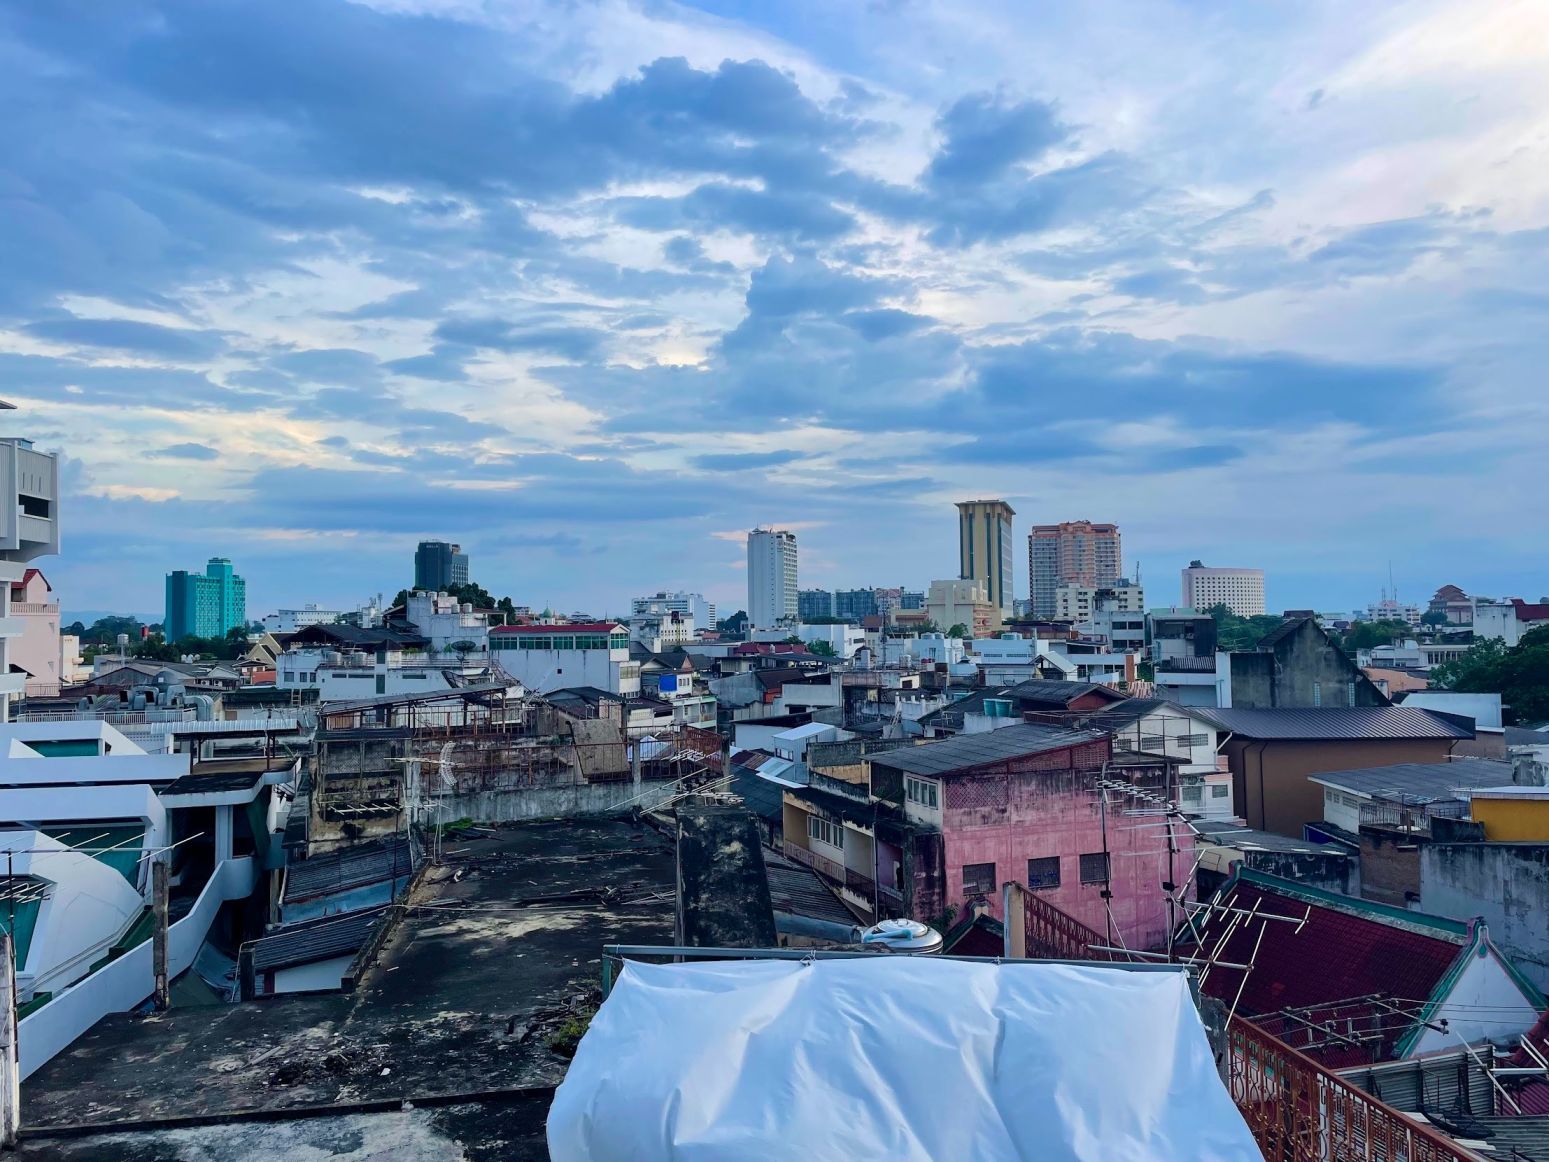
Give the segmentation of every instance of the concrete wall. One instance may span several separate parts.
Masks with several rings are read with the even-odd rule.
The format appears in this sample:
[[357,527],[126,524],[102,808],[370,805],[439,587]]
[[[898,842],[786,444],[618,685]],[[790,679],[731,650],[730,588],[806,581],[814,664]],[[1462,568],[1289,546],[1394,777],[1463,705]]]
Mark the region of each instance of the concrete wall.
[[[1315,623],[1307,619],[1298,629],[1276,644],[1272,651],[1232,653],[1231,658],[1231,705],[1235,708],[1381,706],[1389,701]],[[1354,684],[1354,701],[1350,699],[1350,683]]]
[[1368,826],[1360,828],[1361,895],[1367,899],[1403,908],[1418,908],[1420,889],[1420,846],[1414,836],[1391,832]]
[[1371,739],[1316,741],[1288,740],[1262,741],[1237,736],[1223,744],[1234,782],[1233,802],[1249,826],[1301,839],[1303,824],[1324,819],[1323,788],[1307,779],[1308,774],[1386,766],[1401,763],[1446,763],[1453,739]]
[[1544,919],[1549,913],[1549,844],[1460,843],[1433,843],[1421,849],[1421,910],[1458,919],[1484,918],[1496,943],[1539,988],[1549,988],[1549,926]]
[[673,784],[665,782],[646,783],[637,790],[630,781],[625,781],[546,788],[529,788],[466,792],[436,798],[443,808],[441,817],[447,819],[466,818],[481,822],[505,822],[585,815],[614,815],[630,811],[634,806],[648,811],[664,803],[674,792]]

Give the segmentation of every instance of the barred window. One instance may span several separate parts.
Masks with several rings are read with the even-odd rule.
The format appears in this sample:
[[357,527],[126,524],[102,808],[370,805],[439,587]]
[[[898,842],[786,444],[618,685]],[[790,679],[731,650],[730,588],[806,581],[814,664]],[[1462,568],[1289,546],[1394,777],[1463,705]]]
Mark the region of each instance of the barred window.
[[1031,889],[1046,889],[1061,886],[1061,863],[1059,855],[1029,859],[1027,869],[1027,886]]
[[1109,878],[1109,867],[1108,854],[1105,852],[1086,853],[1080,856],[1080,881],[1085,884],[1098,883],[1106,883]]
[[989,863],[963,865],[963,890],[965,894],[980,894],[993,892],[996,886],[995,863]]

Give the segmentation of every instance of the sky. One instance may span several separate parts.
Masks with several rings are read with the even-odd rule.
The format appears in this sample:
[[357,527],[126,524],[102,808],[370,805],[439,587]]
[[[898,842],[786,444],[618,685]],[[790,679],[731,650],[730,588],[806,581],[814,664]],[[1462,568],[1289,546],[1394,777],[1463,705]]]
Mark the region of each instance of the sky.
[[1422,601],[1443,582],[1493,596],[1549,593],[1543,472],[1549,422],[1549,7],[1538,0],[992,3],[926,0],[543,4],[499,0],[17,0],[0,16],[0,396],[18,405],[3,428],[64,455],[63,556],[42,562],[66,609],[159,610],[165,572],[228,555],[247,580],[251,616],[306,602],[347,607],[410,583],[417,540],[461,542],[482,585],[535,606],[619,612],[636,593],[699,590],[729,611],[745,604],[744,531],[769,524],[798,533],[801,586],[923,585],[957,572],[955,499],[1003,496],[1027,525],[1081,518],[1120,524],[1126,566],[1163,605],[1188,561],[1266,569],[1269,606],[1350,610],[1376,600],[1392,566],[1401,598]]

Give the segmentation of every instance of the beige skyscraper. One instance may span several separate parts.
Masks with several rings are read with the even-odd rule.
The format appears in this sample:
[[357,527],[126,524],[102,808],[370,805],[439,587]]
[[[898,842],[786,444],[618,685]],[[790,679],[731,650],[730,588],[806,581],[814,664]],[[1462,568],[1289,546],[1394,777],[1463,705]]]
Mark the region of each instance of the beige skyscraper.
[[1003,617],[1009,617],[1012,612],[1014,555],[1012,527],[1015,512],[1003,499],[958,501],[960,532],[960,579],[980,582],[991,604],[1001,610]]

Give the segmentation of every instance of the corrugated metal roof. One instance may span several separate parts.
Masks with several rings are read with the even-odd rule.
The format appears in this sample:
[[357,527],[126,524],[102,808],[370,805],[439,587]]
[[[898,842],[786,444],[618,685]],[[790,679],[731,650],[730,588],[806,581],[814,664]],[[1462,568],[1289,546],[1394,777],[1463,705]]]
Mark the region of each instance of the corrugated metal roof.
[[1198,715],[1220,728],[1248,738],[1278,740],[1333,739],[1353,740],[1375,738],[1418,739],[1422,738],[1461,739],[1474,738],[1474,732],[1430,711],[1402,706],[1375,707],[1239,709],[1200,708]]
[[414,868],[407,840],[398,839],[350,848],[287,865],[284,899],[288,902],[317,897],[396,878],[406,881]]
[[890,752],[872,758],[873,766],[885,766],[910,773],[935,775],[1037,753],[1066,748],[1105,737],[1105,732],[1094,730],[1076,730],[1037,724],[1020,724],[986,732],[962,735],[948,739]]
[[1511,780],[1511,763],[1477,758],[1459,758],[1450,762],[1429,764],[1405,763],[1379,767],[1316,773],[1308,776],[1311,781],[1375,799],[1416,803],[1464,798],[1454,792],[1460,788],[1498,786]]
[[857,919],[812,870],[765,849],[764,860],[773,910],[843,925],[857,925]]
[[262,971],[309,963],[355,953],[363,944],[373,928],[384,916],[386,908],[375,908],[308,921],[283,928],[253,942],[253,962],[255,970]]

